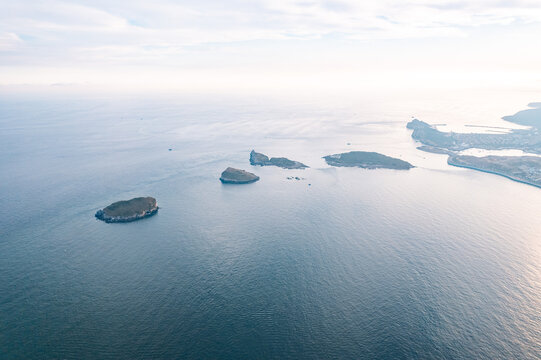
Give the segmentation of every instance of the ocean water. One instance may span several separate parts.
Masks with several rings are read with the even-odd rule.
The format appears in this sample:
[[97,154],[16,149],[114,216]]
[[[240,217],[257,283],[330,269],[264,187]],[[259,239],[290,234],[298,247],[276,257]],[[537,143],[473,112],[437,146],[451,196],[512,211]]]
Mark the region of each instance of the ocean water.
[[[429,123],[513,127],[499,118],[523,110],[529,102],[539,101],[541,92],[499,90],[476,92],[364,93],[357,96],[297,99],[266,96],[171,95],[165,96],[3,95],[0,101],[0,349],[1,359],[523,359],[541,359],[541,190],[494,175],[447,166],[445,156],[418,151],[405,126],[413,115]],[[147,195],[156,197],[161,208],[156,216],[129,224],[107,224],[95,219],[93,213],[114,201]],[[376,151],[411,162],[416,168],[404,171],[328,167],[320,157],[350,150]],[[309,164],[310,170],[296,170],[249,166],[248,157],[251,149],[273,156],[283,156]],[[217,178],[228,165],[257,173],[262,180],[246,186],[222,185]],[[288,180],[287,176],[299,176],[304,180]]]

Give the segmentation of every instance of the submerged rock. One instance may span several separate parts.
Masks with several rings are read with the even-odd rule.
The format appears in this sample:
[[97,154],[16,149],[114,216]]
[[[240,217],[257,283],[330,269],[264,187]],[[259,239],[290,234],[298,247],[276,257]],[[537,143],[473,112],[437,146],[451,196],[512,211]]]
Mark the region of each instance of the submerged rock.
[[259,176],[244,170],[229,167],[222,172],[220,179],[221,183],[240,184],[250,183],[260,180]]
[[350,152],[325,156],[324,158],[327,163],[332,166],[343,167],[358,167],[370,169],[384,168],[402,170],[407,170],[415,166],[403,160],[391,157],[375,152],[354,151]]
[[274,157],[269,159],[269,157],[261,153],[257,153],[253,149],[250,154],[250,165],[269,166],[277,166],[286,169],[301,169],[308,168],[308,166],[300,162],[291,160],[284,157]]
[[121,222],[129,222],[142,219],[156,214],[159,208],[156,199],[152,197],[138,197],[130,200],[118,201],[96,212],[95,217],[108,223]]

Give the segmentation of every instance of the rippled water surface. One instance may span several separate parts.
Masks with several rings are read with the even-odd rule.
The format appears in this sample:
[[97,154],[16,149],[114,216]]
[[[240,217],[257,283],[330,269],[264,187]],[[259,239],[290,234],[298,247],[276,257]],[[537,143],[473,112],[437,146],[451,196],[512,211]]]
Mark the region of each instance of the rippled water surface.
[[[499,93],[482,102],[469,95],[413,94],[366,94],[348,99],[282,99],[266,97],[200,96],[37,97],[7,96],[0,101],[0,357],[8,359],[113,358],[253,359],[257,358],[528,359],[541,358],[541,190],[493,175],[447,166],[445,156],[418,151],[405,125],[414,116],[431,123],[507,126],[499,117],[520,111],[540,93]],[[409,161],[417,167],[408,171],[329,168],[320,157],[350,150],[376,151]],[[161,209],[155,217],[128,224],[106,224],[93,218],[95,211],[117,200],[146,195],[156,196]],[[285,156],[312,166],[308,170],[250,167],[248,157],[252,148],[272,156]],[[226,166],[239,167],[260,175],[260,182],[242,186],[222,185],[217,179]],[[299,176],[305,180],[288,180],[287,176]]]

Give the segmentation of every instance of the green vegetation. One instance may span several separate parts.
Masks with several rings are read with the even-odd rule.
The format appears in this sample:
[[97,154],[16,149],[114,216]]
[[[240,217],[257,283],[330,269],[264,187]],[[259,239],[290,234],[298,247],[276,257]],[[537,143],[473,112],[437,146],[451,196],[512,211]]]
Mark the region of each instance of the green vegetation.
[[352,152],[330,155],[324,157],[325,161],[331,166],[346,167],[359,167],[369,169],[373,169],[384,168],[402,170],[407,170],[415,166],[403,160],[391,157],[375,152],[353,151]]
[[97,212],[95,217],[106,222],[128,222],[138,220],[155,214],[158,210],[157,202],[155,198],[151,197],[140,197],[129,200],[121,201],[116,202]]

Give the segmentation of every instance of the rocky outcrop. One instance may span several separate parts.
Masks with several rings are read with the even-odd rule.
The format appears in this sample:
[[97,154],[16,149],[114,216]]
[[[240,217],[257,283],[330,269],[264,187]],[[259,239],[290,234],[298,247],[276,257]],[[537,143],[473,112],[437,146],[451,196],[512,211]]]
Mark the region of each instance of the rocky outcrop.
[[407,170],[415,166],[400,159],[394,158],[375,152],[353,151],[352,152],[337,154],[326,156],[324,158],[327,163],[332,166],[343,167],[359,167],[369,169],[375,169],[382,168],[402,170]]
[[156,199],[152,197],[138,197],[130,200],[120,201],[114,203],[96,212],[95,217],[108,223],[125,222],[129,222],[139,220],[156,214],[159,208]]
[[234,184],[243,184],[250,183],[260,180],[259,176],[244,170],[229,167],[222,172],[220,179],[221,183]]
[[284,157],[274,157],[269,159],[269,157],[261,153],[257,153],[253,149],[250,154],[250,165],[269,166],[277,166],[286,169],[301,169],[308,168],[308,166],[300,162],[291,160]]
[[264,166],[269,165],[270,160],[269,157],[261,153],[256,152],[253,149],[250,153],[250,163],[251,165],[255,165]]

